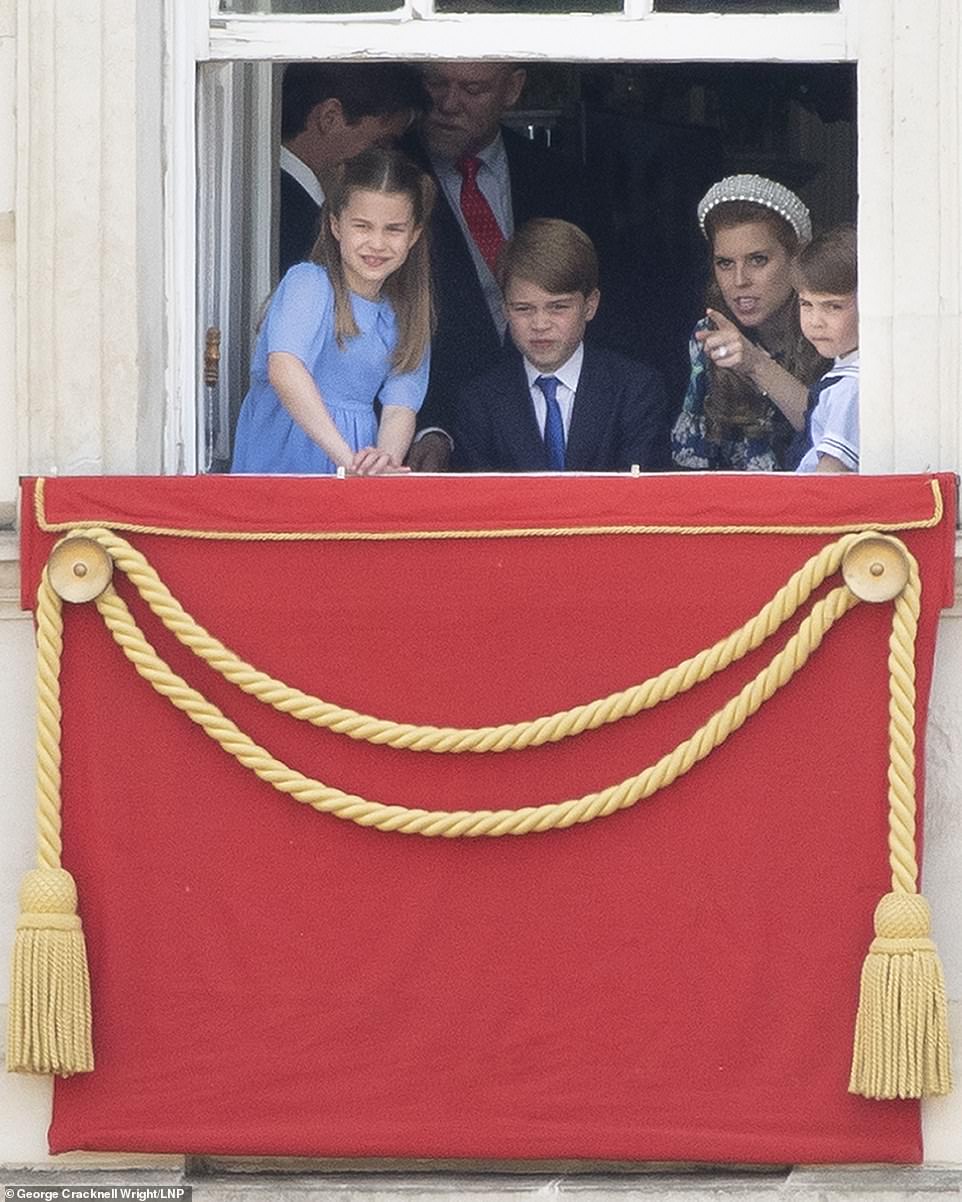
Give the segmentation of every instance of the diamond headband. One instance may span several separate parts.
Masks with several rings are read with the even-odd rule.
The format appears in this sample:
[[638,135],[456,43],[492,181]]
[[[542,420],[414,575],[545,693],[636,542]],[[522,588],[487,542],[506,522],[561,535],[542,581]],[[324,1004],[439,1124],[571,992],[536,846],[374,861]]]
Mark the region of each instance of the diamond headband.
[[757,175],[741,174],[727,177],[713,185],[699,203],[697,212],[700,229],[707,238],[705,223],[708,213],[720,204],[738,201],[745,201],[763,206],[775,212],[790,224],[801,243],[808,243],[813,235],[809,211],[797,195],[782,184]]

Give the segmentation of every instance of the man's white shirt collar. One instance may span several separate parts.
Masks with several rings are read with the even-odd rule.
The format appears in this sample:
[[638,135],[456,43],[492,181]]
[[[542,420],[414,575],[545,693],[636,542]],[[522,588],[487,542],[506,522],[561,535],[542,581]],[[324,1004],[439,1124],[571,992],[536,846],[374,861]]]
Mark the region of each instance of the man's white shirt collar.
[[323,203],[325,198],[323,190],[313,170],[293,153],[290,149],[282,144],[279,153],[279,167],[292,176],[305,191],[320,207]]

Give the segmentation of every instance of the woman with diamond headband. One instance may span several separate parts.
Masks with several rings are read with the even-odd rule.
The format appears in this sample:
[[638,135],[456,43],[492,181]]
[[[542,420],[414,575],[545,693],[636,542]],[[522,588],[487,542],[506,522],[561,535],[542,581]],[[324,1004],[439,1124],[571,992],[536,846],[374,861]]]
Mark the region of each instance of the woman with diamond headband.
[[790,267],[793,254],[812,237],[810,214],[800,199],[783,185],[756,175],[734,175],[719,181],[705,194],[698,207],[699,224],[711,247],[712,277],[708,286],[706,316],[696,324],[690,344],[691,374],[683,406],[672,433],[672,457],[679,467],[695,470],[782,470],[793,467],[790,448],[796,433],[804,428],[809,387],[828,366],[802,335]]

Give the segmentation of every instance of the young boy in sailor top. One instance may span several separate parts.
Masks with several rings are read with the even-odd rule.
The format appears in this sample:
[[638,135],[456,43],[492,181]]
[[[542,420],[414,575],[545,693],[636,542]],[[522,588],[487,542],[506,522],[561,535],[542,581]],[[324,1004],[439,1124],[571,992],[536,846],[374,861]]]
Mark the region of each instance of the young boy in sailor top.
[[859,378],[856,229],[845,224],[818,236],[797,254],[793,267],[799,302],[800,326],[805,337],[824,357],[834,359],[833,367],[810,389],[804,452],[796,470],[800,472],[857,472],[859,468]]

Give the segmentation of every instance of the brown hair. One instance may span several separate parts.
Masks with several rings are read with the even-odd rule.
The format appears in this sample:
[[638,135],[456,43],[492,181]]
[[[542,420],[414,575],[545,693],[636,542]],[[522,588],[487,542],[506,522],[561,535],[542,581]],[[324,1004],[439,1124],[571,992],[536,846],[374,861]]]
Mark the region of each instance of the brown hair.
[[793,278],[796,289],[832,295],[848,295],[856,292],[858,283],[857,260],[857,239],[855,225],[843,224],[819,235],[797,253],[793,261]]
[[354,125],[365,117],[385,117],[404,112],[412,116],[425,112],[429,106],[420,71],[412,65],[380,62],[342,63],[295,62],[285,67],[282,89],[281,139],[286,142],[305,130],[310,113],[318,105],[329,99],[339,100],[347,124]]
[[594,245],[589,237],[577,226],[559,219],[537,218],[527,221],[501,249],[497,266],[497,279],[504,292],[512,279],[522,279],[536,285],[549,294],[581,293],[586,297],[598,287],[598,261]]
[[401,372],[413,371],[423,359],[434,327],[434,310],[431,283],[427,225],[437,192],[433,180],[400,152],[374,147],[341,164],[330,183],[320,219],[320,231],[309,259],[326,269],[332,285],[335,301],[335,335],[338,345],[343,347],[344,340],[359,334],[344,276],[339,244],[331,228],[331,216],[339,217],[354,192],[359,190],[407,196],[412,205],[414,224],[423,231],[402,266],[385,280],[381,293],[390,301],[396,316],[398,336],[391,360],[392,367]]
[[[746,380],[730,370],[717,367],[712,359],[708,359],[706,369],[708,378],[704,404],[707,436],[716,442],[732,436],[756,437],[774,431],[773,449],[780,458],[793,434],[787,420],[779,422],[776,410],[772,427],[774,405]],[[797,297],[793,294],[780,311],[767,322],[764,344],[755,333],[746,330],[726,304],[712,272],[706,294],[707,305],[722,313],[750,338],[758,343],[790,374],[806,385],[813,383],[824,373],[828,364],[802,335],[798,315]],[[798,236],[790,223],[768,207],[748,201],[732,201],[718,204],[705,217],[705,231],[712,249],[718,231],[752,223],[763,223],[791,257],[799,251]],[[785,428],[778,434],[779,425]]]

